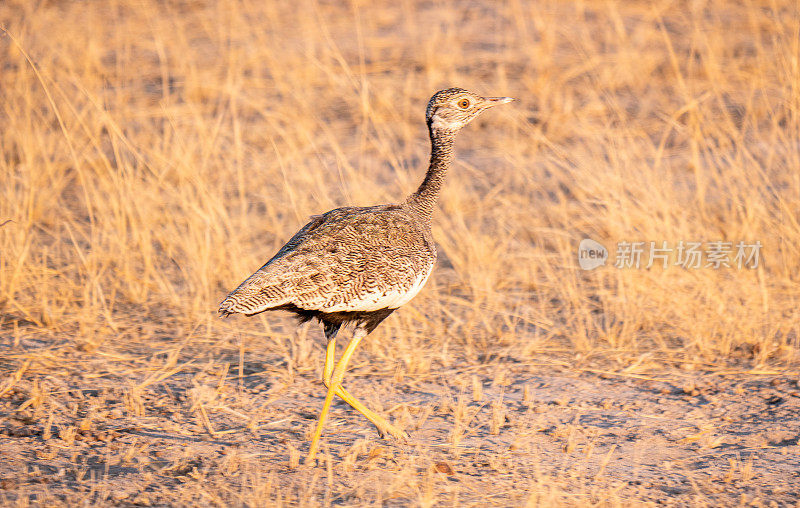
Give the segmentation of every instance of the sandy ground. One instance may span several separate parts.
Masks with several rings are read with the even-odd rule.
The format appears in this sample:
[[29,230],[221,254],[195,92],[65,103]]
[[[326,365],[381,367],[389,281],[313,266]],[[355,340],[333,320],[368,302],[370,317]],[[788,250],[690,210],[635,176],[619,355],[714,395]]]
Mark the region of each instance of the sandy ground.
[[[754,370],[667,366],[660,372],[644,375],[585,367],[589,363],[546,354],[529,363],[511,357],[464,360],[448,366],[434,360],[425,376],[404,375],[402,370],[377,372],[367,353],[357,354],[345,385],[368,404],[388,414],[411,435],[408,443],[382,440],[364,418],[339,401],[333,408],[317,467],[303,466],[308,439],[325,394],[316,367],[289,368],[285,363],[249,348],[221,350],[223,356],[205,356],[188,345],[138,381],[115,373],[121,364],[134,365],[135,351],[114,358],[32,340],[15,347],[4,341],[4,392],[0,401],[0,499],[6,504],[197,505],[255,505],[266,503],[354,505],[538,505],[629,504],[790,506],[800,504],[800,378],[794,374]],[[37,351],[39,364],[60,356],[57,375],[30,375],[34,364],[15,361],[15,353],[25,348]],[[321,345],[315,344],[308,358],[321,356]]]

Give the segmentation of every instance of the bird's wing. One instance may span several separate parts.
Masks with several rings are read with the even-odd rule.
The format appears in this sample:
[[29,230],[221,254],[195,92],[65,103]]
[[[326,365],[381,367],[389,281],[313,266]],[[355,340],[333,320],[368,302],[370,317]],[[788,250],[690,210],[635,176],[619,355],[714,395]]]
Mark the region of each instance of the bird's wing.
[[271,308],[292,304],[302,309],[326,312],[367,311],[399,307],[411,299],[422,287],[430,274],[435,258],[434,247],[412,218],[398,206],[364,208],[340,208],[315,217],[287,242],[273,258],[247,279],[220,304],[220,312],[224,314],[237,312],[251,315]]

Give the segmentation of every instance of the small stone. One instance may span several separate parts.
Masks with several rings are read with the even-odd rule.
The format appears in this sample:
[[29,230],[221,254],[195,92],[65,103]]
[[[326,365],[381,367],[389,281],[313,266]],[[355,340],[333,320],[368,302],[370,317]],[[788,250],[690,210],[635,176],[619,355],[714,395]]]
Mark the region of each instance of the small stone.
[[436,471],[448,475],[454,475],[455,471],[452,468],[448,463],[443,461],[435,462],[434,469]]

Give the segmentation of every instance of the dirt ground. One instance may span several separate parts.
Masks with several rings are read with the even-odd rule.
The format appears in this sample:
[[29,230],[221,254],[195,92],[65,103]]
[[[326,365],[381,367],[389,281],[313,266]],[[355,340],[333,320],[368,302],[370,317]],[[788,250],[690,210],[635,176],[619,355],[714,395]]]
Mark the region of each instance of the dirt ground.
[[[512,357],[433,360],[428,374],[417,377],[397,370],[376,371],[368,353],[357,354],[345,385],[365,402],[387,414],[411,435],[407,443],[380,439],[366,420],[339,401],[333,408],[317,466],[303,465],[311,431],[325,394],[313,359],[322,359],[321,343],[307,340],[306,360],[292,366],[267,354],[257,341],[210,350],[198,344],[149,344],[160,353],[130,350],[88,355],[65,344],[28,339],[13,347],[7,335],[2,342],[4,380],[0,402],[0,497],[5,505],[260,505],[264,504],[426,506],[511,505],[731,505],[796,506],[800,500],[800,378],[795,374],[687,363],[669,365],[648,375],[606,371],[591,359],[551,354],[526,363]],[[123,368],[137,369],[150,362],[146,374],[125,376]],[[58,375],[47,375],[48,357],[61,359],[50,367]],[[13,360],[23,349],[33,361]]]

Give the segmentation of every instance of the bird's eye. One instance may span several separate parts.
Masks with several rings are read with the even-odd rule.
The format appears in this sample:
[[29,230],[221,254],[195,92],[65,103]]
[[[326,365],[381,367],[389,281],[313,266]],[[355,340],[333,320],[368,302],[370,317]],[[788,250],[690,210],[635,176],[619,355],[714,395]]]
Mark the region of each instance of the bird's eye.
[[470,105],[470,101],[467,99],[462,99],[458,102],[458,106],[463,109],[467,109]]

